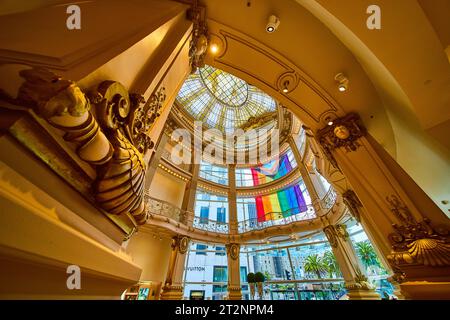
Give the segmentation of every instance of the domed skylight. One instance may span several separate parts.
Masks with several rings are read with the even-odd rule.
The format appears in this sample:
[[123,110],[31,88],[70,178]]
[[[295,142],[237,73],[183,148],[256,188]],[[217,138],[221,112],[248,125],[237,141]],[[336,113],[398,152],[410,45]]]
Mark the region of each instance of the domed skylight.
[[276,102],[269,96],[257,88],[234,76],[219,69],[207,65],[203,68],[198,70],[193,74],[188,77],[177,96],[177,102],[190,114],[197,120],[202,121],[210,128],[216,128],[226,133],[232,133],[237,128],[239,128],[246,123],[251,118],[255,118],[276,111]]

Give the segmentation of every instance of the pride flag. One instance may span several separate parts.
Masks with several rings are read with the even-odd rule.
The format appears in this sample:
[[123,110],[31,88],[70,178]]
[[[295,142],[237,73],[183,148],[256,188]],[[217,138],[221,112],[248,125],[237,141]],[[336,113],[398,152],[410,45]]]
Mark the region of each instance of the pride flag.
[[[259,222],[270,220],[276,220],[303,212],[307,211],[307,207],[302,193],[298,184],[283,190],[280,190],[276,193],[268,195],[255,197],[257,216],[258,223]],[[262,166],[258,168],[251,168],[253,182],[254,186],[267,183],[285,175],[291,171],[292,167],[286,154],[281,157],[279,164],[280,165],[271,163],[269,166]],[[278,170],[272,170],[274,165],[276,165]]]

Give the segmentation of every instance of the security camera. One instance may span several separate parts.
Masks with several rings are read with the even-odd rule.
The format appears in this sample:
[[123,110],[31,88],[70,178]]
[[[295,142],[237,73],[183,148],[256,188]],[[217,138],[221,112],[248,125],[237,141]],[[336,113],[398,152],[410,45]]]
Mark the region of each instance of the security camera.
[[280,23],[280,19],[274,15],[271,15],[269,18],[269,20],[266,26],[266,31],[269,33],[273,33],[278,27]]

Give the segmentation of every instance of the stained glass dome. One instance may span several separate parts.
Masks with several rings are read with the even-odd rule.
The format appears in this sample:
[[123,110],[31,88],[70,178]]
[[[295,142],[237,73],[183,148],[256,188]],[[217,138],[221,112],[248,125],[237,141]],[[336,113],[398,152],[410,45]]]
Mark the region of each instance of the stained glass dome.
[[226,133],[232,133],[236,129],[241,127],[251,118],[256,118],[260,116],[275,112],[277,105],[275,100],[257,88],[247,83],[241,79],[214,67],[207,65],[188,77],[179,92],[177,98],[178,104],[197,120],[202,121],[208,128],[216,128]]

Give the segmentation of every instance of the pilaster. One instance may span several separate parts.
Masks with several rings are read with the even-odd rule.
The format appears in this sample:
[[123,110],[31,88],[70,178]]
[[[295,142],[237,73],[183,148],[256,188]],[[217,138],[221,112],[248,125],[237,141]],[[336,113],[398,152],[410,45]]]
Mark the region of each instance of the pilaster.
[[377,300],[381,298],[375,291],[375,287],[368,282],[368,279],[360,263],[353,247],[345,225],[341,224],[336,225],[330,225],[324,228],[324,232],[329,242],[342,274],[345,281],[345,285],[348,291],[348,296],[350,300]]
[[226,245],[227,256],[228,270],[228,296],[229,300],[241,300],[242,296],[240,278],[240,245],[235,243],[231,243]]
[[161,296],[161,300],[182,300],[183,296],[183,288],[182,284],[183,278],[183,273],[185,265],[186,256],[190,240],[188,237],[182,236],[175,236],[172,240],[171,248],[172,248],[167,274],[165,282]]
[[430,299],[450,298],[450,275],[448,271],[450,265],[449,220],[439,208],[417,185],[396,162],[367,132],[357,114],[349,114],[342,118],[335,119],[332,126],[328,126],[318,131],[316,137],[331,163],[345,175],[360,203],[357,203],[358,211],[353,212],[373,238],[380,251],[395,273],[392,279],[399,283],[405,298]]

